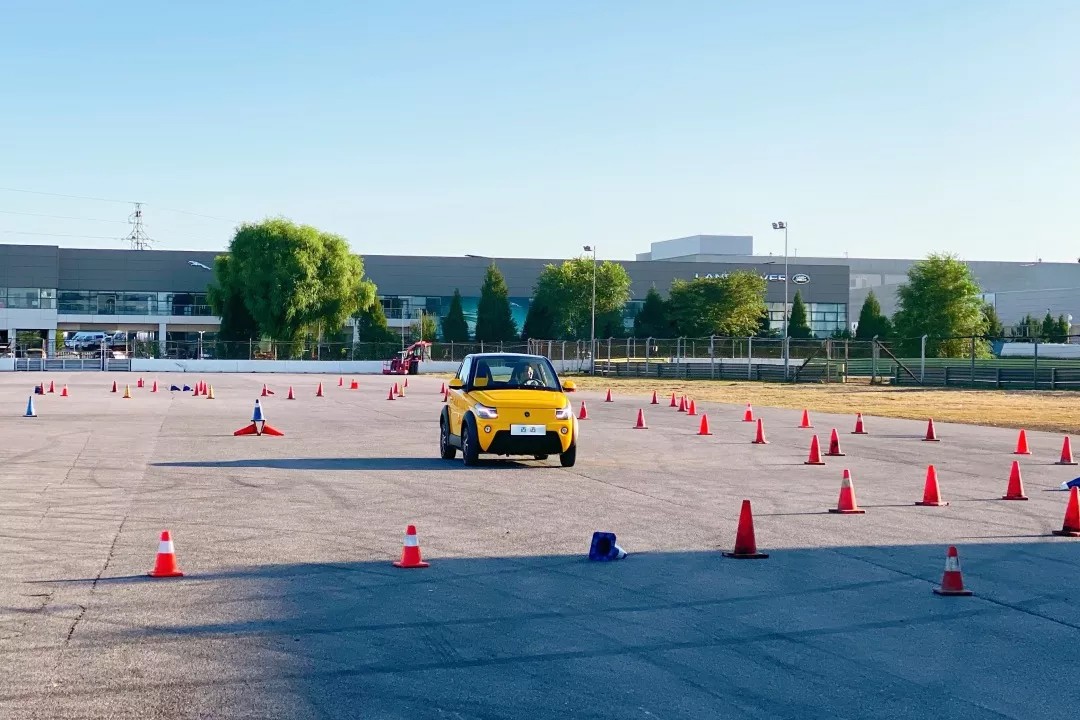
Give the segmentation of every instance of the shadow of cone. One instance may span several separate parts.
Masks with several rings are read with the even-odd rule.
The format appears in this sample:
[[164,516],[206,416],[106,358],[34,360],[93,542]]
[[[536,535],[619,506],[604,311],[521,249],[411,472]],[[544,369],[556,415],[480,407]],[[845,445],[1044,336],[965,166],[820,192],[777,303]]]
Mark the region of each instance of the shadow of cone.
[[926,434],[922,441],[931,441],[935,442],[939,441],[937,436],[933,419],[932,418],[928,420],[928,424]]
[[829,448],[826,454],[828,456],[837,457],[845,455],[840,449],[838,434],[836,429],[834,427],[831,432]]
[[700,436],[713,435],[710,431],[709,426],[707,414],[702,414],[698,433],[696,433]]
[[762,419],[758,417],[757,421],[756,434],[755,438],[752,442],[752,444],[769,444],[765,436]]
[[946,506],[950,503],[941,499],[936,470],[935,466],[931,464],[928,466],[922,501],[918,501],[914,504],[922,506]]
[[723,557],[738,559],[762,559],[769,558],[768,554],[758,552],[757,548],[750,500],[744,499],[742,503],[734,548],[732,552],[722,552]]
[[817,436],[814,435],[811,442],[808,459],[803,463],[807,465],[825,465],[824,461],[821,458],[819,443]]
[[159,545],[154,568],[147,574],[151,577],[182,577],[183,575],[178,566],[173,545],[169,530],[163,530],[160,536]]
[[648,429],[644,417],[643,410],[639,408],[634,429]]
[[1063,529],[1051,531],[1053,535],[1069,537],[1080,537],[1080,498],[1078,495],[1080,488],[1072,487],[1070,493],[1062,528]]
[[579,420],[583,420],[588,419],[588,413],[585,401],[582,401],[578,417]]
[[1071,447],[1070,436],[1064,436],[1061,453],[1059,461],[1057,461],[1056,465],[1076,465],[1077,463],[1073,458]]
[[1018,437],[1017,444],[1014,454],[1019,455],[1030,455],[1031,453],[1029,448],[1025,429],[1020,429]]
[[940,587],[933,589],[933,593],[944,596],[969,596],[974,595],[972,591],[965,589],[959,562],[956,546],[950,546],[947,551],[945,568]]
[[1001,500],[1014,500],[1025,501],[1029,499],[1024,494],[1021,472],[1018,461],[1013,461],[1011,468],[1006,495],[1002,496]]
[[394,567],[405,568],[424,568],[429,567],[429,563],[423,561],[417,537],[416,529],[414,525],[408,525],[403,544],[401,559],[393,563]]
[[802,416],[799,427],[801,429],[807,429],[814,428],[809,419],[808,411],[804,408]]
[[865,430],[863,417],[861,413],[857,413],[855,427],[851,434],[864,435],[868,434],[866,430]]
[[828,509],[828,513],[841,514],[864,514],[865,510],[858,508],[854,490],[849,470],[845,469],[843,472],[842,482],[837,507]]

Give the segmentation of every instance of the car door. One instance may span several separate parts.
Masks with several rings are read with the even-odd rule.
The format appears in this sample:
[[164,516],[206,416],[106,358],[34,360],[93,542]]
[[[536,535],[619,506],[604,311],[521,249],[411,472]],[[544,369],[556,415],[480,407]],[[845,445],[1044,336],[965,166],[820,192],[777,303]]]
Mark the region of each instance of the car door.
[[468,404],[465,390],[472,364],[472,357],[466,357],[460,366],[456,377],[463,383],[463,387],[459,389],[454,389],[449,392],[448,410],[450,418],[450,432],[460,437],[462,419]]

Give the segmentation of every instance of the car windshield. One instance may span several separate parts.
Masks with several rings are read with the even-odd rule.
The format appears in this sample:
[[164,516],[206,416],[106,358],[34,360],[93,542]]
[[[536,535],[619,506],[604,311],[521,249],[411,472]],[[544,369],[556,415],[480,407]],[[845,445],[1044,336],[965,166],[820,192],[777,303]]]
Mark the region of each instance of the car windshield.
[[535,389],[559,391],[561,387],[551,365],[543,358],[507,355],[505,356],[485,356],[477,359],[473,376],[473,387],[488,389]]

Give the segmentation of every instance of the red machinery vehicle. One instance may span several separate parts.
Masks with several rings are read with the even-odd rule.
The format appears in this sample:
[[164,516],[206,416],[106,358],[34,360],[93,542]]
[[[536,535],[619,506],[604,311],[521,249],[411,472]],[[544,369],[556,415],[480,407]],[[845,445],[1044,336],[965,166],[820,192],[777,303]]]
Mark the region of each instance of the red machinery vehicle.
[[382,374],[417,375],[420,361],[430,357],[429,350],[431,343],[427,341],[419,341],[398,352],[391,360],[384,361]]

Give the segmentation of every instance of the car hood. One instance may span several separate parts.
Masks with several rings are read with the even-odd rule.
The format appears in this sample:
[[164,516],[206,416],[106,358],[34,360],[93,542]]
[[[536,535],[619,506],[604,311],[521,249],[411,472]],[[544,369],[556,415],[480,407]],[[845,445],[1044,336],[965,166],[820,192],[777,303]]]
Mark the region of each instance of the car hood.
[[560,392],[539,390],[513,389],[502,389],[486,391],[475,390],[469,394],[474,400],[486,406],[496,408],[553,409],[564,408],[567,404],[567,400],[564,394]]

